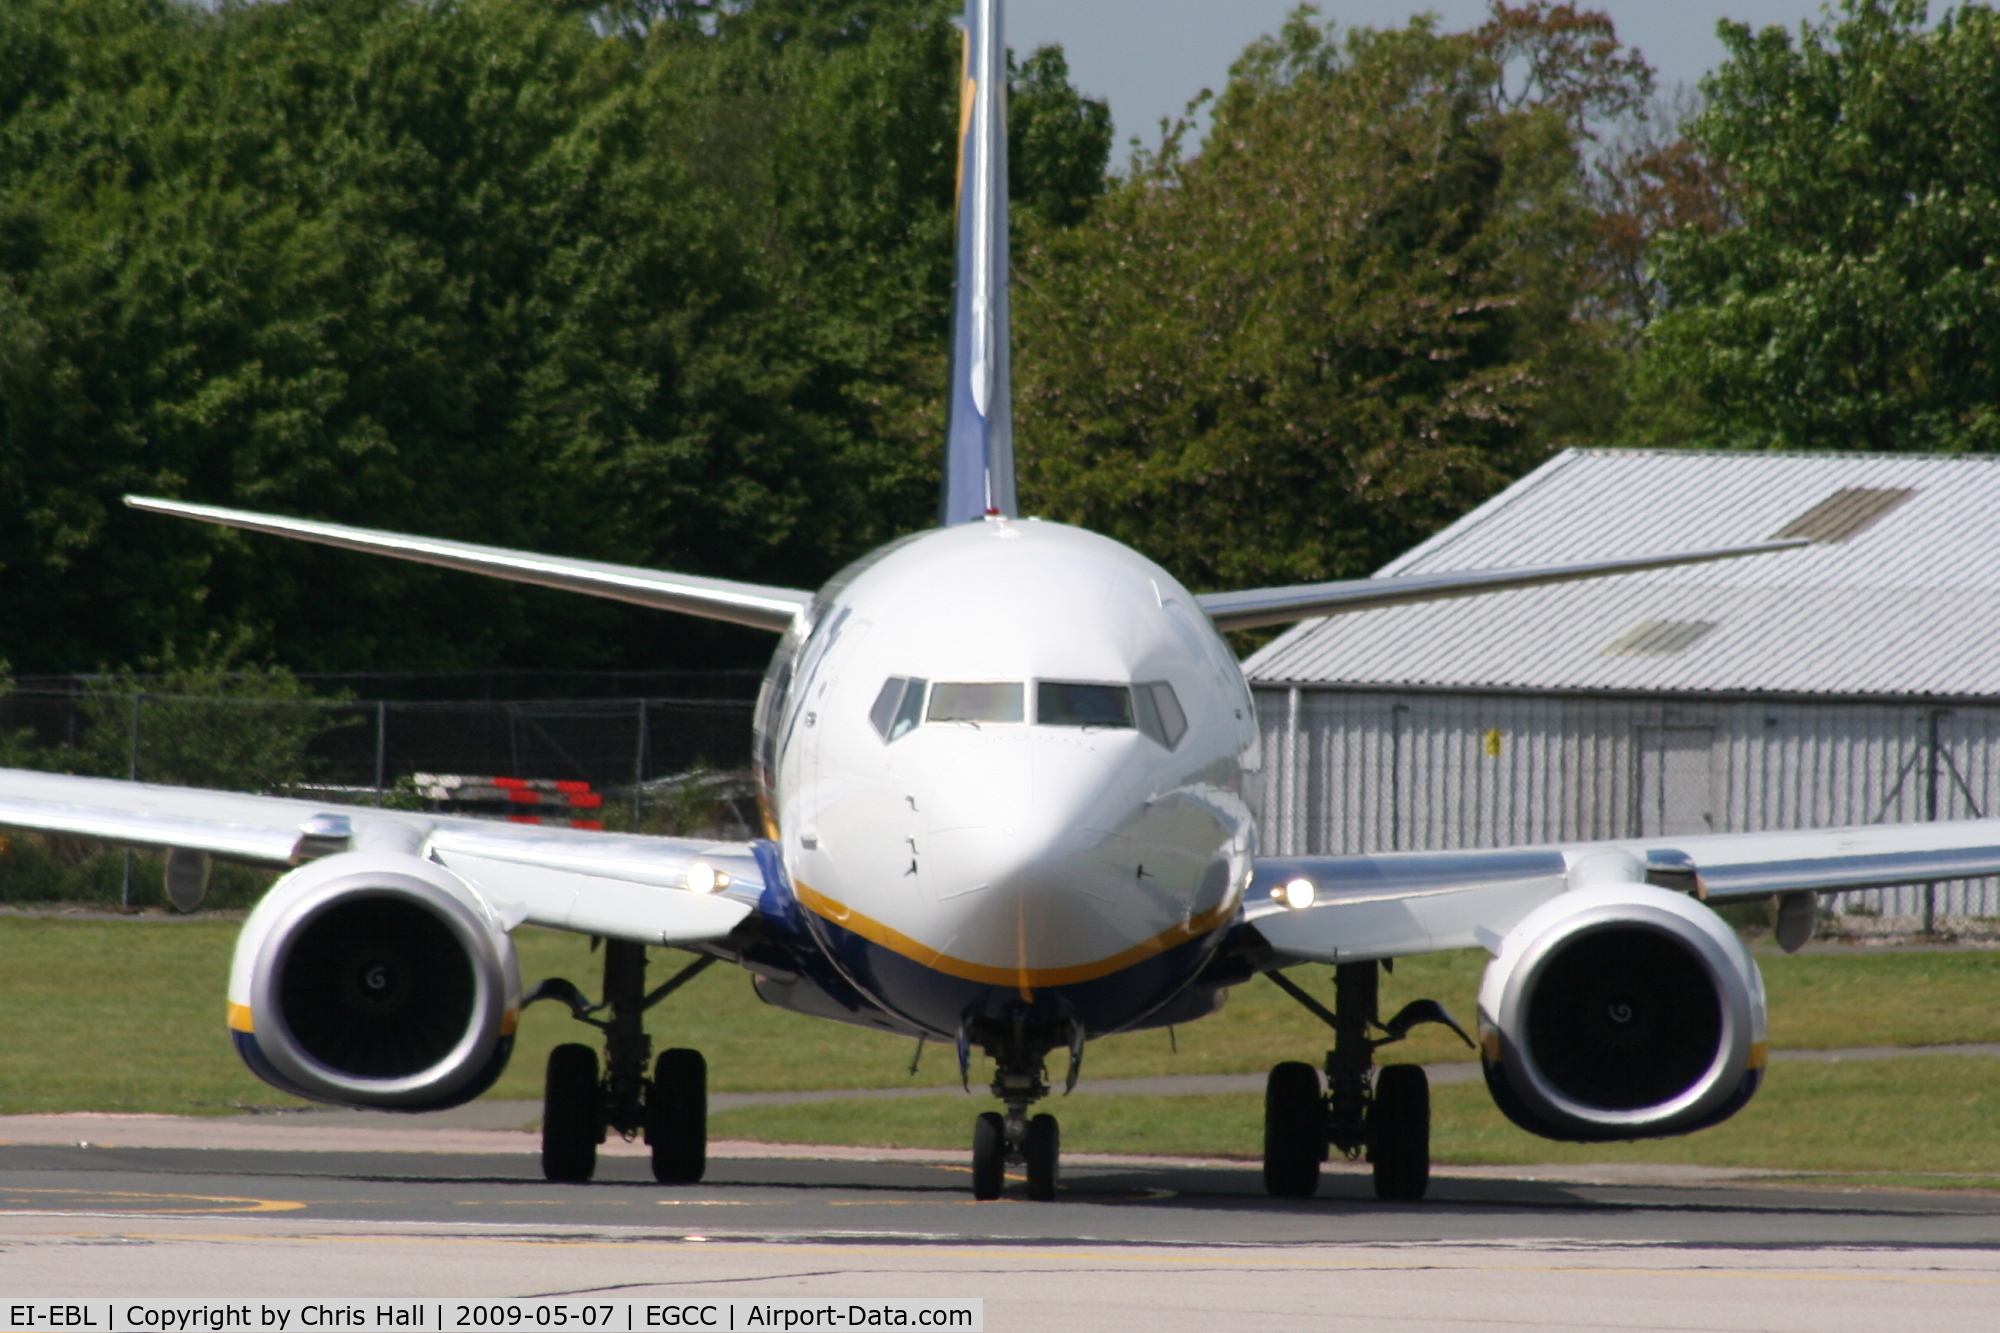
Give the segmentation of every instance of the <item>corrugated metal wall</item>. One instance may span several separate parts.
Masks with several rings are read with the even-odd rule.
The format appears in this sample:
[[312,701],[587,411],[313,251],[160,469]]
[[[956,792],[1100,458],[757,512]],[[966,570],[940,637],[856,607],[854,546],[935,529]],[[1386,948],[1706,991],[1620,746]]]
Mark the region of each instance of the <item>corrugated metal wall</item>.
[[[1710,702],[1686,699],[1256,687],[1266,754],[1263,831],[1266,852],[1288,855],[1466,848],[1621,837],[1822,827],[1925,819],[1935,767],[1937,818],[1974,818],[2000,809],[2000,707],[1743,700]],[[1938,885],[1934,904],[1941,916],[2000,916],[2000,885],[1984,880]],[[1842,896],[1841,907],[1868,906],[1887,915],[1921,914],[1925,890],[1915,887]]]

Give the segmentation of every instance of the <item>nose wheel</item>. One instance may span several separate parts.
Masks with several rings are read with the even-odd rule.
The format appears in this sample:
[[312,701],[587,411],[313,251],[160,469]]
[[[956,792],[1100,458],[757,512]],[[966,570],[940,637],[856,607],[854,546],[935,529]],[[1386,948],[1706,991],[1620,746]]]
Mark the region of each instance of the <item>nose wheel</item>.
[[1060,1131],[1056,1116],[1044,1113],[1029,1119],[1010,1142],[1006,1118],[997,1112],[985,1112],[975,1119],[972,1160],[973,1192],[976,1200],[985,1201],[1000,1199],[1004,1189],[1006,1168],[1011,1158],[1024,1167],[1027,1197],[1034,1202],[1054,1201],[1059,1183]]
[[1022,1146],[1028,1199],[1036,1201],[1053,1201],[1056,1196],[1059,1172],[1060,1134],[1058,1122],[1053,1115],[1044,1113],[1036,1116],[1029,1122]]
[[997,1200],[1002,1193],[1007,1153],[1006,1138],[1003,1119],[998,1112],[985,1112],[978,1116],[974,1124],[972,1169],[974,1198],[980,1201]]
[[996,1062],[992,1093],[1005,1104],[1005,1113],[982,1113],[974,1123],[972,1166],[974,1197],[982,1201],[998,1199],[1002,1193],[1009,1164],[1022,1168],[1027,1199],[1042,1202],[1055,1200],[1059,1184],[1060,1132],[1056,1117],[1045,1113],[1029,1117],[1029,1107],[1050,1094],[1045,1061],[1050,1051],[1067,1045],[1070,1059],[1065,1091],[1073,1091],[1080,1073],[1086,1031],[1078,1019],[1032,1021],[1024,1012],[1001,1019],[970,1019],[959,1033],[959,1058],[962,1081],[968,1078],[969,1052],[976,1041]]

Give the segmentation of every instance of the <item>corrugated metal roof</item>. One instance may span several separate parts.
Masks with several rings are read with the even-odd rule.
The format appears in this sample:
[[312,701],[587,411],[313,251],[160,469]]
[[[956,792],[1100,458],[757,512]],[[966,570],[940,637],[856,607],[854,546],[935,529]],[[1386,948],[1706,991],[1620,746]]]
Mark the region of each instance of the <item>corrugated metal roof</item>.
[[[1671,552],[1764,541],[1803,521],[1840,532],[1840,540],[1768,556],[1302,622],[1247,660],[1252,681],[1368,685],[1894,695],[2000,696],[2000,459],[1866,454],[1826,455],[1575,449],[1562,454],[1381,571],[1399,573],[1503,567]],[[1911,494],[1892,504],[1840,492],[1901,491]],[[1690,638],[1647,626],[1713,624]],[[1682,640],[1675,651],[1631,650],[1661,637]],[[1865,511],[1858,527],[1842,518]]]

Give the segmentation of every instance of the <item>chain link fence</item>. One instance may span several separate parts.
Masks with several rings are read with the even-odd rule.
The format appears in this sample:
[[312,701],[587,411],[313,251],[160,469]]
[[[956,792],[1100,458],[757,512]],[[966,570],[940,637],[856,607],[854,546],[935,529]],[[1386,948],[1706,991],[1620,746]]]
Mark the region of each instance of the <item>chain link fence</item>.
[[142,780],[258,791],[298,786],[387,791],[414,773],[478,773],[587,782],[599,789],[627,788],[658,776],[700,768],[733,769],[748,767],[753,700],[745,698],[649,697],[508,700],[266,699],[30,688],[0,696],[0,731],[26,731],[45,753],[83,760],[70,768]]
[[[659,833],[737,838],[753,836],[755,817],[747,779],[755,677],[721,681],[736,697],[652,696],[504,699],[352,699],[195,696],[115,688],[94,681],[26,682],[0,697],[0,737],[11,737],[12,762],[58,770],[171,784],[313,797],[327,801],[443,808],[417,794],[416,774],[463,774],[582,783],[603,794],[605,825]],[[160,901],[158,858],[111,850],[80,840],[17,833],[0,838],[0,903],[72,902],[147,907]],[[215,906],[248,906],[270,883],[268,871],[221,867],[210,901]],[[491,681],[466,680],[468,694]]]

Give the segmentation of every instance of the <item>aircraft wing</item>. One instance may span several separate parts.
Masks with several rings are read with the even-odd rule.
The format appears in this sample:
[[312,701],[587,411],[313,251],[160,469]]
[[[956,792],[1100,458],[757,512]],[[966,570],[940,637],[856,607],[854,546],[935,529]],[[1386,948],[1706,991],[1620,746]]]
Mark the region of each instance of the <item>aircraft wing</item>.
[[283,867],[344,851],[395,847],[436,861],[472,885],[510,928],[523,922],[651,944],[687,944],[723,938],[753,910],[763,887],[763,874],[748,844],[604,833],[0,768],[0,825],[87,838],[130,846],[194,851],[233,860]]
[[571,558],[550,556],[442,539],[385,532],[342,525],[141,496],[125,496],[125,503],[132,508],[504,579],[781,632],[814,600],[811,592]]
[[[1245,917],[1274,952],[1276,964],[1357,961],[1479,946],[1492,950],[1511,927],[1546,900],[1571,889],[1626,881],[1691,891],[1712,904],[1794,892],[1822,893],[2000,874],[2000,820],[1968,820],[1800,831],[1668,837],[1487,850],[1258,859]],[[1302,880],[1311,885],[1309,906],[1287,906],[1308,896],[1285,887]]]
[[1776,552],[1811,545],[1805,538],[1646,557],[1630,557],[1563,565],[1420,573],[1312,584],[1201,594],[1195,599],[1219,630],[1229,631],[1284,624],[1308,618],[1562,583]]

